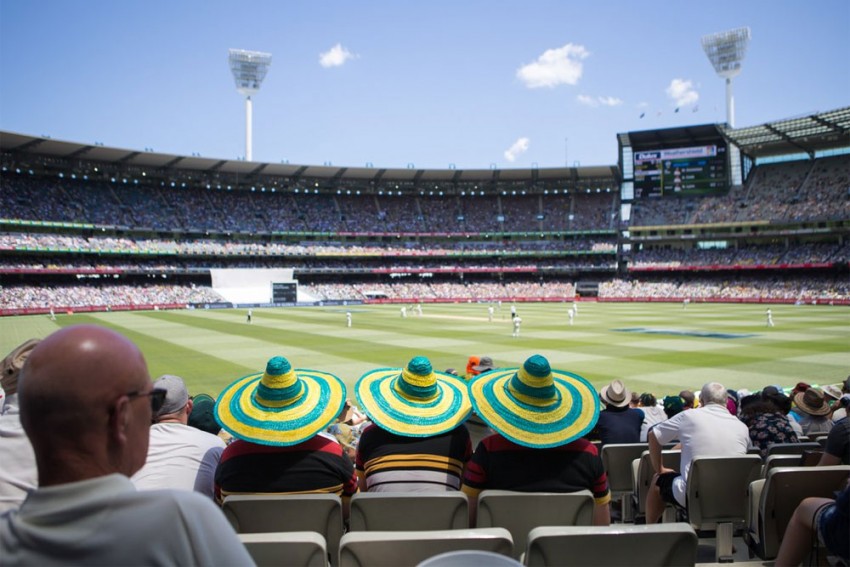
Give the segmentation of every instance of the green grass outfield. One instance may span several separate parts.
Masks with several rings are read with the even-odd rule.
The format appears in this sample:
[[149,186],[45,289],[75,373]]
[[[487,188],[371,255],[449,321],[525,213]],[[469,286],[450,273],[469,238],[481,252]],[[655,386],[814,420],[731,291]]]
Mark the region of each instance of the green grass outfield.
[[[45,315],[0,318],[0,349],[4,354],[29,337],[43,337],[59,327],[81,323],[92,323],[111,327],[138,343],[146,357],[153,377],[169,372],[185,378],[192,393],[206,392],[216,395],[225,385],[246,374],[262,370],[270,356],[283,355],[295,366],[334,372],[350,385],[367,370],[379,367],[401,367],[414,355],[428,356],[437,370],[453,367],[463,371],[468,355],[491,355],[498,366],[516,366],[535,352],[547,356],[553,367],[573,371],[589,379],[598,388],[615,378],[622,378],[631,389],[663,395],[686,388],[697,389],[706,381],[718,381],[729,387],[756,390],[768,384],[791,386],[799,381],[822,384],[837,383],[850,375],[850,311],[847,307],[772,305],[775,328],[766,328],[765,305],[690,304],[685,310],[681,304],[580,303],[574,326],[568,326],[567,303],[517,304],[522,321],[521,337],[513,338],[508,303],[496,311],[494,322],[488,322],[486,304],[425,304],[423,317],[400,318],[400,306],[351,306],[353,328],[346,328],[345,307],[254,309],[254,324],[246,324],[246,310],[172,311],[59,315],[54,323]],[[642,328],[652,332],[625,332],[617,329]]]

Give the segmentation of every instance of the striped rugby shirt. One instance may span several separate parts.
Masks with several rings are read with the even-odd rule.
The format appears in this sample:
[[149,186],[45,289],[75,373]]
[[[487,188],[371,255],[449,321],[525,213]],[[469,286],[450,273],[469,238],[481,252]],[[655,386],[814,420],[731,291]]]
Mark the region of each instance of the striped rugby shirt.
[[356,468],[358,476],[365,481],[366,490],[370,492],[431,492],[444,492],[460,489],[464,466],[472,454],[470,435],[464,424],[446,433],[428,437],[407,437],[394,434],[372,424],[363,430],[357,449]]

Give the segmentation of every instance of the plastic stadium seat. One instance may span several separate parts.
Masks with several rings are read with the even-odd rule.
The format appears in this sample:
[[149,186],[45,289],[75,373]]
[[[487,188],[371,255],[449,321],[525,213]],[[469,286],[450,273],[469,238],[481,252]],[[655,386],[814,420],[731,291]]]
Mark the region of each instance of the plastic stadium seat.
[[698,537],[693,528],[686,523],[669,523],[670,524],[572,527],[540,527],[530,531],[524,564],[530,567],[558,566],[567,564],[588,567],[619,567],[625,565],[656,566],[694,566],[697,557]]
[[687,502],[688,520],[696,529],[705,530],[716,529],[716,561],[723,562],[732,559],[732,541],[733,531],[736,524],[744,525],[747,517],[747,493],[749,484],[760,477],[762,466],[761,459],[757,454],[725,457],[700,457],[693,459],[687,481]]
[[591,526],[594,506],[593,495],[587,490],[570,493],[530,492],[520,492],[497,490],[484,490],[479,494],[476,527],[480,528],[499,527],[509,530],[515,546],[515,556],[518,557],[524,552],[528,534],[532,529],[541,526]]
[[802,455],[798,454],[780,454],[770,455],[767,458],[763,467],[761,477],[766,478],[771,469],[778,467],[793,467],[802,466]]
[[315,532],[273,532],[269,533],[245,533],[237,534],[258,567],[277,567],[285,560],[286,564],[304,567],[326,567],[328,563],[328,555],[324,537]]
[[237,533],[253,533],[299,531],[315,531],[325,538],[327,549],[332,561],[338,554],[339,542],[343,532],[342,507],[340,498],[332,494],[297,494],[295,495],[235,495],[226,497],[223,503],[223,511]]
[[817,442],[802,442],[798,443],[773,443],[768,446],[768,456],[778,454],[798,454],[802,455],[805,451],[817,451],[822,450],[823,447]]
[[637,443],[633,444],[613,444],[605,445],[602,449],[602,458],[613,500],[619,499],[621,504],[621,522],[628,522],[633,520],[632,496],[634,489],[632,474],[632,463],[635,459],[639,459],[644,451],[648,449],[647,443]]
[[758,512],[751,511],[746,539],[753,552],[763,559],[771,560],[776,557],[786,528],[791,517],[799,503],[806,497],[818,497],[833,498],[836,492],[844,487],[850,474],[850,465],[822,467],[782,467],[770,469],[766,479],[751,483],[750,496],[754,501],[749,505]]
[[469,527],[469,515],[468,498],[462,491],[434,493],[395,493],[383,492],[373,493],[363,492],[355,494],[351,499],[351,509],[349,519],[349,531],[390,531],[460,529]]
[[403,531],[371,531],[349,532],[343,536],[340,543],[339,567],[396,567],[413,566],[433,556],[452,551],[469,550],[489,551],[508,556],[512,554],[514,548],[510,533],[502,528],[476,529]]
[[[633,466],[634,480],[634,490],[633,495],[634,507],[636,517],[644,517],[646,512],[646,499],[654,473],[648,450],[643,452],[636,467]],[[662,458],[664,466],[676,471],[680,470],[681,450],[662,450]]]

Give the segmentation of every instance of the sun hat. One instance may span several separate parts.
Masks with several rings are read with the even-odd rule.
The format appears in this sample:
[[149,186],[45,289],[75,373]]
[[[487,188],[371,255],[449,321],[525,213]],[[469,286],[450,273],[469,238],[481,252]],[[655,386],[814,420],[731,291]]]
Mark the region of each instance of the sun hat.
[[479,363],[473,367],[475,371],[480,372],[484,372],[492,370],[496,368],[492,358],[488,356],[482,356]]
[[167,415],[178,412],[185,407],[189,400],[188,391],[182,378],[175,375],[161,375],[154,383],[153,388],[163,390],[166,392],[165,400],[160,410],[156,413],[156,417]]
[[826,395],[836,400],[840,399],[842,394],[839,386],[833,385],[827,385],[822,388],[825,395]]
[[564,445],[581,437],[590,431],[597,422],[600,410],[599,399],[594,387],[585,379],[574,373],[552,369],[547,359],[541,355],[533,355],[526,360],[521,368],[501,368],[479,375],[470,382],[470,393],[475,411],[491,428],[515,443],[532,448],[544,448]]
[[608,385],[602,388],[599,394],[603,402],[614,407],[623,407],[629,405],[631,398],[631,394],[622,381],[618,379],[615,379]]
[[311,438],[337,419],[343,407],[346,397],[346,387],[342,380],[333,374],[317,370],[293,369],[286,358],[278,356],[268,360],[265,372],[251,374],[238,379],[223,390],[215,406],[216,419],[222,427],[236,438],[263,445],[282,446],[291,446]]
[[192,410],[188,418],[188,425],[217,436],[221,428],[214,416],[215,401],[209,394],[199,394],[192,397],[193,405]]
[[811,387],[802,392],[798,392],[793,398],[795,403],[800,410],[805,413],[814,416],[822,416],[827,414],[831,411],[829,406],[826,402],[823,392],[819,388]]
[[386,431],[406,437],[427,437],[440,434],[454,429],[466,420],[472,409],[466,382],[462,378],[434,370],[427,357],[417,356],[411,360],[405,368],[381,368],[370,371],[361,376],[354,386],[355,395],[361,408],[373,422]]
[[28,340],[14,348],[0,363],[0,385],[8,396],[15,394],[17,390],[19,374],[25,362],[34,348],[40,343],[40,339],[33,339]]

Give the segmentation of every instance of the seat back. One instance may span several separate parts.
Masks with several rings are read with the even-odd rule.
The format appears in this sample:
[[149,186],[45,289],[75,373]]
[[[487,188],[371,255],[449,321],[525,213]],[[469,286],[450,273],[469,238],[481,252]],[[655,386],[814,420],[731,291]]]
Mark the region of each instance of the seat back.
[[802,455],[798,454],[780,454],[769,455],[767,458],[763,467],[762,477],[766,478],[769,473],[772,469],[777,467],[802,466]]
[[610,490],[615,497],[621,493],[633,493],[631,467],[632,461],[639,458],[648,447],[647,443],[635,443],[633,444],[613,444],[605,445],[602,449],[602,460],[607,476]]
[[570,527],[539,527],[530,531],[524,563],[529,567],[561,566],[567,563],[592,567],[618,567],[624,565],[659,566],[694,566],[697,558],[698,538],[693,528],[686,523],[668,523],[667,524]]
[[747,491],[750,483],[759,478],[762,466],[761,458],[757,455],[740,455],[724,457],[698,457],[692,461],[687,484],[687,503],[689,522],[698,529],[712,529],[716,523],[743,523],[747,516]]
[[480,528],[499,527],[507,529],[512,536],[516,557],[524,552],[528,534],[533,528],[541,526],[569,526],[578,525],[589,526],[592,522],[594,503],[592,492],[586,490],[570,493],[533,492],[529,493],[499,490],[484,490],[479,494],[476,527]]
[[798,454],[802,455],[806,450],[813,450],[817,451],[822,449],[821,445],[817,442],[801,442],[797,443],[773,443],[769,445],[767,454],[768,456],[778,454]]
[[223,503],[223,512],[237,533],[253,533],[299,531],[315,531],[325,538],[328,552],[333,560],[337,555],[343,531],[342,508],[340,496],[331,494],[296,494],[292,495],[239,495],[227,496]]
[[763,559],[770,560],[775,558],[789,521],[799,503],[805,498],[810,497],[834,498],[834,492],[843,489],[850,474],[850,466],[845,465],[837,466],[811,467],[781,467],[772,469],[765,480],[765,485],[761,493],[759,505],[759,545],[756,551]]
[[[636,502],[636,516],[644,516],[646,512],[646,498],[650,488],[652,478],[654,474],[654,470],[652,466],[648,451],[644,451],[641,456],[637,468],[636,476],[634,480],[634,491]],[[676,471],[680,471],[681,457],[681,450],[662,450],[662,462],[665,467]]]
[[309,567],[326,567],[328,563],[328,555],[324,537],[315,532],[271,532],[267,533],[242,533],[237,535],[258,567],[278,567],[284,557],[287,564]]
[[433,556],[452,551],[469,550],[490,551],[511,557],[513,550],[513,543],[509,532],[503,528],[403,531],[363,531],[345,533],[340,542],[339,567],[394,567],[415,565]]
[[391,531],[457,529],[469,528],[468,498],[464,493],[457,491],[434,493],[397,493],[383,492],[373,493],[363,492],[355,494],[351,499],[351,507],[349,519],[349,531]]

